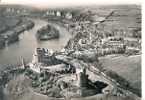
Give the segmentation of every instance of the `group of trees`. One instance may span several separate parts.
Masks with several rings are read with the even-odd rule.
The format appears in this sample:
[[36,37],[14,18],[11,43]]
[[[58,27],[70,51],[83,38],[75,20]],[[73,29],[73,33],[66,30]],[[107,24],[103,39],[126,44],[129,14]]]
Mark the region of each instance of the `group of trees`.
[[132,30],[132,34],[134,38],[141,38],[141,28],[137,28]]

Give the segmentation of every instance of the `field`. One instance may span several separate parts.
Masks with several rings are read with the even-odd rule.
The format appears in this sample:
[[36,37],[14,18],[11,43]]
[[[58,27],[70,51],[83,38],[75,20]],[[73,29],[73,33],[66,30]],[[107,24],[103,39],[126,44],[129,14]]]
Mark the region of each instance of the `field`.
[[126,57],[128,56],[116,56],[111,55],[107,56],[98,58],[100,59],[100,63],[101,61],[104,68],[105,67],[107,69],[111,70],[115,72],[119,75],[121,76],[130,82],[133,87],[141,90],[141,57],[140,55],[130,56]]
[[[106,7],[102,10],[107,11],[106,9],[108,9],[109,12],[109,10],[112,11],[112,14],[106,17],[106,20],[99,24],[98,27],[98,28],[107,32],[123,31],[124,31],[125,35],[128,36],[132,36],[132,34],[134,30],[138,30],[140,36],[141,26],[141,7],[139,6],[129,6],[125,5],[127,6],[118,6]],[[100,16],[102,15],[99,15],[100,13],[98,15]]]
[[[115,5],[117,6],[103,6],[91,8],[91,6],[84,18],[84,22],[87,18],[89,19],[90,17],[95,18],[89,21],[91,22],[92,20],[93,26],[95,22],[99,22],[99,24],[92,28],[93,29],[94,29],[92,33],[97,34],[98,33],[105,35],[103,38],[108,35],[105,34],[108,34],[117,32],[113,35],[119,35],[116,33],[120,32],[121,33],[125,33],[124,37],[123,38],[131,35],[133,38],[137,38],[132,36],[134,31],[135,32],[141,36],[141,7],[139,6],[134,5],[130,6],[125,5],[123,6]],[[122,77],[129,82],[132,87],[140,91],[141,93],[141,55],[136,55],[128,56],[118,54],[116,55],[108,55],[100,57],[99,58],[100,63],[100,68],[102,63],[103,68],[104,68],[111,71]],[[28,76],[21,75],[17,77],[16,77],[8,82],[6,87],[9,93],[6,95],[6,99],[4,100],[63,100],[65,99],[51,98],[45,95],[34,92],[32,88],[32,80],[27,77]],[[108,94],[102,93],[104,94],[98,94],[93,96],[78,98],[68,98],[64,100],[138,100],[131,95],[131,97],[129,93],[129,97],[125,95],[126,97],[118,95],[116,96],[112,94]],[[21,20],[15,16],[8,18],[4,18],[3,15],[0,15],[0,34],[16,26],[20,23],[21,23]],[[89,78],[102,81],[102,80],[106,81],[108,79],[104,79],[97,74],[97,75],[92,72],[88,72]],[[90,41],[91,46],[88,46],[87,49],[92,47],[93,48],[97,49],[97,47],[94,47],[98,45],[94,43],[93,46]],[[33,12],[31,15],[34,13],[38,16],[40,14],[37,12]],[[86,35],[90,36],[89,32],[87,32],[88,30],[86,31]],[[85,10],[87,11],[88,9],[84,9],[83,8],[82,12],[83,14]],[[85,32],[81,34],[85,35]],[[81,35],[80,37],[77,39],[81,39]],[[96,43],[98,41],[94,39]],[[116,87],[117,84],[116,83],[114,87]],[[98,32],[95,31],[96,28]],[[110,74],[114,76],[116,75],[112,74]],[[124,83],[126,82],[122,81],[120,81]],[[113,85],[110,82],[111,86]],[[43,85],[46,86],[49,84],[45,85],[47,84]],[[91,31],[91,27],[87,27],[90,28]],[[75,46],[78,48],[80,47]],[[89,66],[89,62],[88,65],[86,66]],[[87,36],[86,39],[88,38]]]

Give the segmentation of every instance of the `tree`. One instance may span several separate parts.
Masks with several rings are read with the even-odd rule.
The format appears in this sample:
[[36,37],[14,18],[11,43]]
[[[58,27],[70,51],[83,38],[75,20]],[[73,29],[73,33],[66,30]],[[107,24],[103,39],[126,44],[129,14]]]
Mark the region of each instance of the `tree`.
[[138,29],[133,29],[132,32],[132,36],[135,38],[141,38],[141,28],[136,28]]

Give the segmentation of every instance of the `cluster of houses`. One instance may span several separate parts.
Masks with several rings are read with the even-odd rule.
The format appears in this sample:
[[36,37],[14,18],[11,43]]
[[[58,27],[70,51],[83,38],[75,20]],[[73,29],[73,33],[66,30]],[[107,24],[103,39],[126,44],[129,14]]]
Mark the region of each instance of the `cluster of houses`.
[[[108,31],[106,30],[100,30],[98,26],[96,25],[100,23],[94,24],[94,23],[89,21],[89,18],[88,21],[79,21],[78,24],[74,24],[73,33],[76,34],[77,34],[74,39],[74,40],[71,45],[73,46],[68,46],[74,49],[76,48],[78,49],[82,48],[87,49],[94,48],[92,49],[96,48],[98,52],[98,55],[104,55],[108,54],[121,53],[121,54],[125,53],[132,52],[132,54],[136,54],[141,52],[141,40],[142,39],[133,37],[133,34],[131,30],[129,29],[116,29]],[[81,37],[77,37],[80,35],[81,35]]]
[[8,17],[8,15],[11,16],[11,15],[18,16],[25,16],[30,15],[30,11],[24,8],[21,9],[12,7],[7,7],[3,9],[3,13],[6,13],[7,15]]
[[74,14],[70,11],[66,11],[54,10],[49,10],[45,11],[46,12],[42,15],[45,17],[58,17],[68,19],[72,19],[73,15]]
[[[99,28],[100,24],[102,24],[101,21],[96,23],[97,22],[92,22],[90,19],[90,17],[87,17],[89,13],[86,12],[86,14],[83,13],[78,16],[73,17],[72,20],[76,19],[76,23],[75,21],[72,23],[68,25],[72,30],[72,34],[74,35],[74,39],[69,42],[68,48],[72,49],[76,49],[80,50],[80,48],[83,49],[88,49],[92,48],[92,49],[96,48],[98,50],[98,54],[101,55],[109,54],[120,53],[125,53],[132,52],[132,54],[140,53],[141,51],[141,38],[137,37],[136,39],[133,35],[134,34],[132,29],[128,28],[124,29],[120,28],[121,29],[111,29],[107,30],[104,28]],[[101,19],[104,20],[106,19]],[[138,34],[137,32],[136,34]]]
[[[125,32],[122,32],[118,31],[114,33],[113,33],[110,35],[108,35],[109,33],[102,32],[104,33],[100,35],[99,30],[98,32],[97,28],[91,28],[93,30],[90,30],[91,25],[91,23],[89,27],[88,26],[85,22],[85,24],[79,24],[79,27],[78,25],[75,31],[77,35],[76,36],[74,40],[71,45],[72,45],[71,48],[75,49],[75,48],[79,49],[82,48],[84,49],[89,48],[87,49],[94,48],[92,49],[96,48],[98,52],[98,55],[115,54],[113,53],[117,54],[120,53],[122,54],[130,52],[128,51],[132,52],[132,54],[140,53],[141,51],[141,39],[132,37],[130,36],[124,36]],[[78,36],[79,36],[81,35],[81,36],[79,39]]]

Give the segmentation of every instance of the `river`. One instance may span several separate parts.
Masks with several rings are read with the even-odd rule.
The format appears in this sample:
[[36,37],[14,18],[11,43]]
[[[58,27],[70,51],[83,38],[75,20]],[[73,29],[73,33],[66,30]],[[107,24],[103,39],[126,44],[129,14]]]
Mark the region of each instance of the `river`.
[[[32,54],[33,54],[36,47],[42,47],[50,49],[59,51],[60,50],[63,48],[71,37],[71,35],[67,30],[67,29],[62,26],[55,23],[50,22],[50,23],[44,20],[40,19],[31,19],[35,24],[34,28],[30,29],[32,30],[26,31],[19,36],[19,41],[12,44],[8,46],[3,49],[0,49],[0,65],[13,64],[11,65],[20,64],[20,58],[22,57],[24,58],[26,62],[30,62],[32,58]],[[46,41],[39,41],[37,40],[35,35],[36,35],[37,30],[44,26],[48,25],[46,24],[50,24],[52,25],[58,29],[60,33],[60,37],[59,39],[55,39]]]

